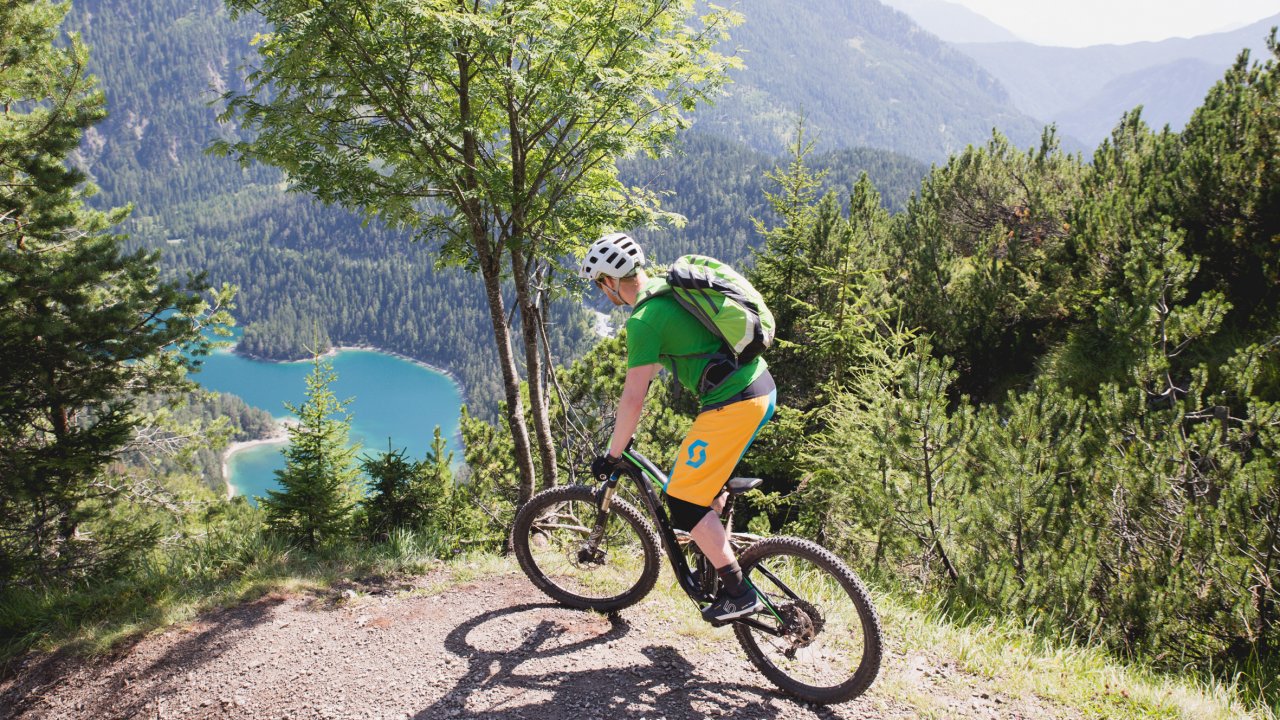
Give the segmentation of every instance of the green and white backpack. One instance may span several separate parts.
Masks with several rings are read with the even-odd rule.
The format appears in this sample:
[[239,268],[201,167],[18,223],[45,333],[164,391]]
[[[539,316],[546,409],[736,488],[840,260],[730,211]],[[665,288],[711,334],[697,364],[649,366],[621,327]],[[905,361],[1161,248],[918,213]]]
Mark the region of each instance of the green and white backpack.
[[[775,333],[775,321],[759,292],[741,275],[728,265],[710,257],[698,255],[686,255],[677,259],[666,274],[665,283],[655,285],[635,303],[637,308],[650,298],[668,293],[724,343],[725,352],[704,357],[730,360],[734,369],[752,361],[772,345]],[[701,390],[709,392],[714,387]]]

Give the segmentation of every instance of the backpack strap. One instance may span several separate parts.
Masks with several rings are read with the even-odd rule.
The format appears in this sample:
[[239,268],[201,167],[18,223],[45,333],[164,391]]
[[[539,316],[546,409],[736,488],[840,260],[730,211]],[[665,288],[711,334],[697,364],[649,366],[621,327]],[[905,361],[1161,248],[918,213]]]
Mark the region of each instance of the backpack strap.
[[[721,352],[680,355],[665,354],[660,356],[671,360],[673,365],[680,360],[693,360],[704,359],[708,361],[704,367],[698,382],[698,394],[703,395],[712,392],[729,379],[740,367],[731,349],[714,328],[708,328],[721,342]],[[683,298],[674,293],[668,277],[659,282],[652,282],[642,290],[633,306],[633,312],[638,309],[646,302],[655,297],[671,294],[684,311],[697,318],[705,325],[706,321],[689,307]],[[716,368],[721,367],[727,362],[732,365],[723,376],[712,381],[707,375]]]
[[633,312],[641,307],[644,303],[653,298],[662,295],[668,294],[672,292],[672,288],[665,278],[652,279],[639,292],[635,303],[632,308]]

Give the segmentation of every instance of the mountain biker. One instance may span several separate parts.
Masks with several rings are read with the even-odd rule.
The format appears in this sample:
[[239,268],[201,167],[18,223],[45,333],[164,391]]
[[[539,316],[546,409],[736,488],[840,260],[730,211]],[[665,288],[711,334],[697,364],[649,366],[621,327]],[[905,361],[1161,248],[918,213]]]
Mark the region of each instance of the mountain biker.
[[635,432],[649,385],[662,367],[675,374],[680,383],[700,398],[701,409],[678,453],[665,493],[673,527],[686,531],[718,571],[722,586],[714,602],[701,612],[707,621],[723,621],[757,612],[765,607],[753,588],[744,579],[718,512],[724,505],[723,490],[733,470],[761,428],[772,416],[777,395],[774,382],[761,356],[737,368],[731,358],[706,357],[723,351],[724,343],[668,294],[648,297],[663,279],[650,279],[643,268],[646,259],[640,246],[624,232],[602,236],[589,249],[580,268],[583,277],[595,283],[615,305],[625,305],[635,308],[627,322],[627,372],[609,450],[592,463],[591,474],[602,481],[623,468],[621,456]]

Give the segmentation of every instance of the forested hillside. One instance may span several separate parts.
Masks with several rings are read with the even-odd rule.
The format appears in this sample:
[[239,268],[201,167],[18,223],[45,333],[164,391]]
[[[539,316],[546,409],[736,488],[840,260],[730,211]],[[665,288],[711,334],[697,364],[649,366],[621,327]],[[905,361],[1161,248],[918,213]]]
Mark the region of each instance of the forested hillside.
[[[249,42],[258,28],[250,18],[233,23],[219,0],[175,1],[84,0],[75,4],[68,23],[93,49],[90,66],[101,79],[111,111],[108,119],[88,132],[76,159],[103,188],[98,203],[131,203],[136,207],[126,228],[139,246],[162,249],[165,266],[174,272],[207,272],[211,282],[232,282],[240,288],[235,314],[246,330],[241,350],[261,358],[296,359],[333,344],[365,344],[396,351],[451,370],[463,383],[468,401],[486,415],[494,411],[499,396],[483,293],[478,280],[458,270],[437,270],[435,248],[374,224],[364,225],[347,211],[323,207],[309,197],[289,193],[279,171],[206,154],[213,140],[236,140],[242,131],[235,124],[216,121],[221,92],[244,89],[241,67],[251,52]],[[691,220],[683,230],[652,230],[661,256],[696,250],[740,261],[759,241],[749,220],[762,206],[761,177],[776,160],[733,141],[689,135],[682,154],[659,161],[634,161],[622,169],[628,181],[672,192],[668,206]],[[830,157],[846,177],[869,171],[894,208],[901,208],[925,172],[920,163],[882,151],[848,149]],[[572,357],[581,351],[589,326],[576,301],[557,302],[552,330],[558,357]]]
[[[754,151],[737,142],[695,131],[683,136],[677,156],[660,160],[638,159],[627,162],[622,169],[628,183],[661,188],[670,193],[663,205],[688,219],[684,227],[638,230],[635,236],[644,241],[650,257],[664,264],[687,252],[710,255],[731,263],[748,262],[763,240],[752,220],[773,217],[764,195],[770,186],[766,175],[784,159],[779,156]],[[865,172],[878,187],[884,188],[884,204],[889,211],[902,211],[928,170],[926,165],[910,157],[888,151],[861,148],[821,152],[812,157],[814,167],[828,172],[825,187],[846,196],[859,175]]]
[[996,128],[1020,146],[1030,146],[1039,138],[1043,124],[1017,110],[999,81],[975,62],[878,0],[812,0],[801,3],[778,3],[767,0],[747,0],[735,5],[746,20],[732,35],[732,45],[741,48],[745,69],[734,72],[729,97],[697,118],[699,129],[746,142],[752,148],[774,154],[785,150],[799,116],[807,117],[819,149],[862,147],[885,148],[932,163],[973,143],[983,143]]

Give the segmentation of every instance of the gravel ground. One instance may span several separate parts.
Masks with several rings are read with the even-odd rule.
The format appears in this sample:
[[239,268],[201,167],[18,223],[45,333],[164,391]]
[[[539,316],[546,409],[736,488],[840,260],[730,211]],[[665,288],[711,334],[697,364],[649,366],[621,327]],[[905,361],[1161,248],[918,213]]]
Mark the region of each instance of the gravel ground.
[[29,657],[14,675],[0,681],[0,718],[248,718],[314,719],[492,718],[501,720],[570,717],[580,720],[723,718],[1041,718],[1074,716],[1037,699],[1004,697],[994,683],[960,673],[946,659],[901,655],[891,637],[881,678],[863,698],[835,707],[808,706],[776,691],[748,662],[727,628],[690,634],[678,614],[696,612],[656,593],[614,619],[550,604],[521,574],[507,573],[457,584],[443,571],[406,581],[371,580],[319,595],[271,595],[231,608],[209,612],[193,622],[141,639],[110,657],[89,660],[55,655]]

